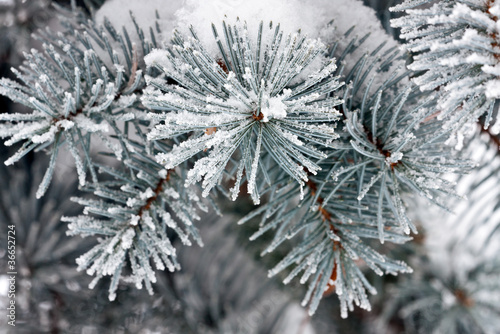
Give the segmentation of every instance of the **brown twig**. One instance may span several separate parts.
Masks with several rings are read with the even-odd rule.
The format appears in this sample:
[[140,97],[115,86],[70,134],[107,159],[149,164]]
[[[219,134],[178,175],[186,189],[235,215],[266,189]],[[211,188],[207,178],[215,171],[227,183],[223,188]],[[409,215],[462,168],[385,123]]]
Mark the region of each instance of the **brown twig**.
[[[490,17],[495,23],[496,24],[498,20],[497,16],[491,12],[491,10],[494,5],[495,1],[493,0],[488,0],[486,4],[487,8],[487,13]],[[494,40],[491,44],[492,48],[494,48],[494,49],[499,47],[498,38],[499,36],[494,32],[490,32],[490,37]],[[500,61],[500,53],[494,53],[494,58],[498,61]]]
[[[319,195],[316,201],[319,205],[318,207],[318,211],[320,214],[323,222],[329,222],[329,227],[332,232],[336,234],[338,233],[338,231],[333,224],[333,220],[332,215],[329,211],[324,208],[322,204],[325,200]],[[318,189],[316,183],[309,178],[306,184],[310,190],[312,197],[316,194]],[[337,277],[337,263],[335,262],[330,278],[332,281],[336,281]],[[328,289],[322,294],[325,296],[330,294],[335,290],[335,285],[328,283]],[[335,251],[342,248],[341,242],[337,241],[333,241],[333,250]],[[310,176],[313,174],[308,171],[308,175]]]
[[160,193],[162,192],[164,183],[169,181],[172,170],[168,170],[166,177],[159,180],[154,190],[154,194],[152,197],[148,198],[147,203],[142,206],[141,207],[138,212],[138,216],[141,217],[145,211],[150,209],[151,205],[156,201]]
[[460,289],[456,289],[454,292],[454,295],[458,302],[462,305],[468,308],[474,306],[474,300],[468,296],[464,290]]

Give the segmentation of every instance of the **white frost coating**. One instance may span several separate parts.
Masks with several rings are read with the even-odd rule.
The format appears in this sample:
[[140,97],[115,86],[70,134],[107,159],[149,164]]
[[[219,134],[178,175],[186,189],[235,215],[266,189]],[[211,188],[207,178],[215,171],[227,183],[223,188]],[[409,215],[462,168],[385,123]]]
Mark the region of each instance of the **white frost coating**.
[[491,6],[489,10],[490,13],[495,16],[500,17],[500,3],[498,2],[497,2]]
[[103,123],[99,124],[94,123],[93,121],[82,114],[79,114],[73,118],[73,121],[78,124],[78,127],[83,130],[90,132],[108,132],[109,128],[107,124]]
[[488,30],[494,29],[494,21],[490,18],[488,14],[482,12],[477,10],[472,10],[468,5],[459,3],[456,4],[450,17],[450,18],[454,19],[458,21],[465,17],[465,18],[469,17],[473,19],[478,22],[480,22],[483,24],[488,24]]
[[39,144],[47,142],[50,142],[54,140],[54,137],[57,131],[57,127],[55,126],[51,126],[48,131],[47,131],[40,135],[34,135],[31,139],[32,142],[35,143]]
[[142,221],[144,225],[148,226],[152,231],[155,231],[156,228],[153,222],[153,220],[149,214],[146,214]]
[[283,136],[288,140],[294,144],[298,146],[303,146],[304,144],[298,137],[297,135],[291,133],[286,131],[282,131]]
[[169,187],[167,187],[163,192],[165,195],[171,198],[175,199],[179,199],[180,197],[179,193],[174,190],[173,188]]
[[[490,56],[478,55],[480,54],[475,53],[470,55],[466,58],[466,62],[468,63],[475,64],[492,64],[494,60],[494,58]],[[454,64],[449,64],[443,63],[443,65],[454,66]]]
[[495,66],[486,65],[482,67],[482,71],[488,74],[491,74],[498,77],[499,75],[500,77],[500,64],[496,63],[498,64],[493,65]]
[[130,185],[128,184],[121,186],[120,189],[125,192],[134,193],[136,192],[136,189]]
[[71,129],[74,125],[74,122],[73,122],[69,120],[64,119],[59,121],[56,124],[57,127],[60,127],[66,130],[67,130]]
[[[419,85],[421,90],[432,90],[440,86],[442,93],[438,102],[438,108],[443,110],[437,118],[441,120],[449,117],[449,121],[443,126],[449,129],[462,126],[475,125],[477,119],[493,108],[496,99],[500,97],[499,79],[500,69],[498,58],[498,38],[500,31],[498,16],[500,9],[500,4],[499,0],[485,1],[436,1],[432,6],[415,10],[407,10],[407,16],[392,20],[392,26],[402,28],[402,37],[408,41],[409,49],[422,53],[415,56],[414,61],[409,67],[415,70],[428,72],[413,80]],[[457,140],[458,147],[462,146],[461,142],[467,130],[460,130],[450,141]],[[455,31],[451,34],[442,32],[446,30]],[[498,124],[498,116],[493,116],[495,120]],[[488,119],[486,126],[492,125]],[[457,108],[458,104],[464,107]],[[474,67],[474,71],[468,70]]]
[[168,171],[165,169],[163,169],[159,171],[158,174],[162,179],[166,179],[168,174]]
[[128,207],[134,207],[134,206],[139,204],[141,202],[138,199],[134,198],[128,198],[126,203]]
[[31,124],[25,125],[27,124],[21,123],[25,126],[19,127],[18,131],[14,134],[12,136],[9,140],[5,141],[5,146],[10,146],[22,139],[30,137],[32,134],[49,126],[49,122],[44,120],[45,121],[39,122],[35,122]]
[[496,121],[496,123],[490,128],[490,132],[494,135],[496,135],[500,134],[500,121]]
[[116,70],[117,73],[124,72],[125,72],[125,69],[123,65],[115,64],[114,65],[114,66]]

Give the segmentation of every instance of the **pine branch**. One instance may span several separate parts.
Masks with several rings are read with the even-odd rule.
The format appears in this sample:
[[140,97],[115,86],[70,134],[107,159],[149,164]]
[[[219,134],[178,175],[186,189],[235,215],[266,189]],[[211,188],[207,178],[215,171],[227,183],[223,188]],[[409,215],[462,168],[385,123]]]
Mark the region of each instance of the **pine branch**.
[[404,75],[395,74],[373,87],[377,75],[391,63],[384,57],[376,58],[380,48],[369,55],[362,57],[344,77],[352,82],[344,90],[344,100],[341,109],[346,127],[337,140],[347,144],[325,151],[328,157],[319,161],[321,171],[316,175],[310,175],[306,184],[308,188],[303,201],[297,204],[295,195],[301,191],[297,186],[271,187],[268,202],[239,222],[243,223],[256,216],[262,216],[259,230],[250,239],[255,238],[272,229],[276,229],[274,239],[262,254],[270,253],[284,241],[300,234],[302,240],[269,274],[274,275],[293,264],[297,265],[284,280],[286,284],[300,272],[304,271],[300,281],[304,283],[309,280],[309,289],[304,300],[304,305],[310,302],[309,313],[314,312],[324,294],[335,290],[341,301],[341,315],[346,318],[348,309],[352,311],[354,304],[371,309],[365,292],[376,293],[359,268],[360,260],[379,275],[386,273],[411,272],[411,268],[399,261],[392,260],[376,251],[376,246],[367,241],[376,238],[382,242],[404,243],[412,238],[403,235],[418,232],[405,212],[403,195],[416,192],[443,207],[438,197],[443,193],[453,195],[453,184],[441,177],[444,173],[463,172],[470,163],[455,158],[445,147],[446,133],[437,130],[443,125],[430,116],[435,112],[433,95],[419,95],[412,86],[405,87],[400,84]]
[[443,217],[439,225],[431,220],[435,214],[431,213],[419,213],[416,218],[421,220],[426,234],[425,240],[418,244],[411,260],[414,264],[415,274],[398,282],[396,289],[389,293],[379,321],[379,331],[384,331],[383,327],[397,315],[404,320],[405,330],[409,332],[476,333],[494,333],[498,326],[497,315],[500,311],[498,300],[499,290],[498,280],[500,267],[496,258],[498,246],[494,241],[498,236],[500,222],[498,213],[500,196],[497,185],[499,163],[498,148],[490,142],[488,136],[482,135],[480,129],[476,129],[476,134],[464,149],[464,153],[479,163],[476,172],[458,177],[457,188],[468,195],[468,201],[448,199],[448,204],[454,213]]
[[[369,294],[377,291],[365,274],[368,268],[378,275],[412,272],[407,263],[389,258],[381,243],[405,244],[418,230],[407,214],[407,197],[417,194],[447,210],[449,202],[442,197],[455,197],[455,185],[444,174],[468,172],[471,164],[446,147],[448,137],[460,137],[464,129],[485,113],[486,129],[493,118],[498,83],[497,0],[479,3],[439,1],[428,9],[409,9],[426,1],[409,0],[395,9],[408,11],[409,19],[396,20],[416,57],[409,70],[424,72],[416,74],[396,67],[405,60],[395,48],[384,49],[384,44],[356,58],[370,36],[352,36],[353,28],[337,39],[329,50],[318,40],[309,39],[299,31],[285,36],[278,23],[251,27],[238,19],[233,25],[222,22],[222,33],[212,26],[217,53],[200,40],[192,27],[190,37],[174,32],[172,43],[159,50],[152,27],[150,42],[133,17],[138,40],[133,44],[126,30],[119,34],[107,20],[101,28],[81,13],[62,23],[66,31],[40,33],[44,52],[31,51],[24,66],[14,71],[18,80],[0,79],[0,93],[34,110],[27,114],[0,114],[0,135],[8,145],[23,144],[5,164],[13,164],[32,151],[49,150],[49,166],[36,193],[38,198],[48,191],[60,149],[65,144],[74,160],[80,186],[93,195],[71,199],[85,207],[82,215],[62,218],[69,223],[69,235],[98,236],[98,244],[78,259],[79,269],[96,276],[89,287],[93,288],[103,276],[111,276],[109,299],[114,301],[120,280],[146,288],[152,295],[157,276],[153,268],[174,271],[180,269],[174,240],[178,238],[186,245],[203,244],[195,224],[209,208],[191,185],[198,184],[204,197],[221,193],[235,201],[244,183],[254,204],[264,203],[238,222],[261,216],[260,229],[251,236],[252,240],[273,229],[274,237],[261,254],[268,254],[293,237],[296,246],[269,272],[270,276],[286,270],[285,284],[301,273],[300,283],[310,282],[303,301],[312,316],[324,295],[335,291],[340,300],[342,318],[357,305],[370,310]],[[459,283],[450,292],[461,308],[474,309],[479,300],[470,287]],[[405,308],[407,318],[418,316],[429,300],[437,300],[435,287],[423,286],[427,295]],[[115,159],[100,163],[93,153],[97,139],[104,145],[101,155]]]
[[156,122],[163,121],[147,137],[153,140],[169,138],[193,132],[192,136],[173,148],[171,152],[156,157],[167,168],[171,168],[205,150],[211,149],[207,155],[196,159],[195,164],[188,177],[187,184],[191,184],[203,178],[204,197],[220,182],[225,168],[233,155],[239,153],[242,159],[238,167],[230,177],[236,177],[236,182],[231,191],[232,200],[237,197],[244,170],[248,180],[248,191],[256,205],[261,201],[256,181],[270,159],[301,185],[308,179],[305,169],[314,174],[319,170],[315,161],[326,156],[310,144],[319,144],[325,147],[333,146],[332,140],[336,138],[333,122],[338,119],[338,112],[333,108],[340,103],[339,99],[328,95],[342,86],[332,74],[336,66],[330,61],[304,79],[302,73],[325,49],[320,42],[307,39],[299,33],[287,36],[282,45],[283,32],[277,27],[259,25],[257,44],[250,40],[246,24],[238,22],[232,27],[223,22],[225,50],[214,25],[213,32],[223,58],[218,60],[208,53],[192,30],[192,37],[185,38],[178,33],[174,34],[172,50],[156,50],[145,58],[148,65],[162,71],[177,82],[179,86],[168,85],[162,80],[148,78],[149,88],[143,98],[143,104],[155,110],[166,110],[171,112],[160,114],[153,113],[149,116]]
[[[201,219],[196,212],[196,208],[206,211],[207,207],[202,204],[194,191],[184,187],[182,173],[178,175],[173,171],[168,171],[152,160],[147,152],[138,150],[129,154],[130,158],[124,161],[125,168],[131,171],[130,175],[104,166],[98,166],[100,171],[116,178],[116,180],[108,184],[102,182],[98,187],[88,188],[97,196],[108,201],[75,198],[74,201],[85,206],[84,214],[76,217],[63,217],[63,221],[70,222],[68,233],[72,235],[105,235],[96,246],[78,259],[79,269],[86,269],[90,275],[97,274],[91,286],[92,288],[102,276],[113,275],[109,292],[110,300],[115,298],[123,264],[129,259],[132,271],[131,277],[124,280],[133,282],[139,289],[145,283],[149,293],[153,293],[151,283],[156,283],[156,276],[150,265],[150,259],[154,261],[156,268],[160,270],[167,268],[171,271],[180,269],[176,256],[176,251],[170,240],[169,230],[174,231],[186,245],[191,245],[190,236],[194,238],[199,245],[203,245],[193,221]],[[183,222],[182,228],[178,225],[177,221]],[[100,216],[105,219],[96,219]]]
[[[133,272],[128,280],[140,287],[145,283],[150,293],[156,277],[150,263],[150,258],[161,271],[167,268],[172,271],[179,268],[169,234],[173,231],[186,244],[191,244],[190,236],[203,245],[193,222],[199,219],[196,209],[206,210],[193,189],[184,189],[185,172],[180,168],[173,177],[173,170],[167,171],[150,156],[172,150],[168,143],[147,143],[143,132],[148,123],[145,119],[144,108],[138,99],[144,86],[143,71],[154,76],[153,71],[141,68],[137,47],[131,42],[126,29],[120,34],[106,21],[104,27],[99,27],[92,21],[87,21],[83,13],[64,13],[71,17],[62,24],[67,28],[63,33],[41,32],[38,38],[44,42],[45,55],[34,50],[28,55],[26,66],[15,72],[20,82],[2,79],[2,92],[12,99],[35,109],[31,114],[1,114],[3,136],[9,137],[8,145],[24,140],[23,148],[6,163],[13,163],[31,151],[51,147],[51,156],[49,167],[37,193],[40,198],[47,189],[56,166],[57,154],[61,145],[67,143],[79,176],[80,185],[100,199],[73,198],[76,202],[86,206],[83,215],[72,217],[63,217],[63,221],[69,222],[70,235],[104,235],[97,245],[77,260],[79,268],[97,276],[89,286],[94,287],[102,276],[113,275],[109,291],[109,299],[114,300],[123,269],[128,271],[127,260]],[[104,155],[113,156],[121,166],[117,169],[95,163],[92,151],[94,138],[101,141],[105,148]],[[143,55],[156,46],[153,32],[153,42],[146,41],[142,29],[135,25]],[[117,180],[104,182],[97,171]],[[88,171],[92,178],[91,184],[86,181]],[[132,127],[136,129],[133,135],[128,129]]]
[[[423,72],[413,79],[422,90],[439,90],[439,118],[448,120],[444,123],[444,128],[462,132],[465,126],[471,126],[480,116],[485,115],[484,128],[488,128],[492,122],[495,101],[499,98],[499,63],[500,57],[498,24],[499,4],[497,0],[477,1],[439,1],[431,6],[425,6],[429,1],[408,0],[390,9],[394,11],[404,11],[408,15],[392,20],[392,25],[402,29],[401,37],[407,40],[406,48],[415,54],[414,61],[408,68]],[[492,132],[499,133],[500,122],[496,118]]]
[[[128,36],[125,29],[123,35],[118,33],[108,24],[105,29],[99,28],[91,21],[84,23],[79,27],[70,21],[84,21],[77,12],[63,23],[68,29],[57,35],[49,31],[40,34],[39,39],[43,42],[44,55],[35,50],[25,56],[27,60],[24,67],[13,71],[18,78],[18,82],[7,79],[0,79],[0,93],[17,102],[25,105],[34,111],[30,114],[1,114],[0,134],[2,138],[10,137],[5,143],[9,146],[19,142],[24,142],[16,154],[6,161],[7,165],[13,164],[30,151],[49,148],[52,162],[38,193],[40,198],[47,188],[53,172],[58,149],[64,143],[68,143],[69,149],[74,159],[81,186],[85,185],[88,171],[91,175],[93,184],[98,182],[90,156],[91,138],[97,137],[115,154],[118,159],[122,158],[123,149],[108,139],[110,128],[115,129],[119,123],[141,117],[141,108],[136,94],[140,94],[143,84],[142,69],[137,69],[137,57],[134,45],[126,45],[124,41]],[[148,52],[154,45],[143,42],[143,52]],[[125,65],[119,59],[119,54],[125,55]],[[114,46],[121,47],[121,52],[115,50]]]

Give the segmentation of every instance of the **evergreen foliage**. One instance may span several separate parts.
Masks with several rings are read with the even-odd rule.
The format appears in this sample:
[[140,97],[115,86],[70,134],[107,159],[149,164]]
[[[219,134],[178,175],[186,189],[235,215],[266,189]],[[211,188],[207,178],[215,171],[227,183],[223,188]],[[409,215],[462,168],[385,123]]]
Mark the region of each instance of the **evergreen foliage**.
[[[2,78],[0,82],[0,92],[14,101],[21,103],[34,111],[30,114],[1,114],[0,119],[3,123],[0,134],[2,138],[10,138],[4,142],[8,146],[22,141],[22,146],[13,156],[6,160],[6,165],[13,164],[32,150],[50,149],[51,155],[49,166],[37,193],[37,197],[43,196],[52,178],[60,146],[66,142],[74,159],[80,185],[86,185],[87,172],[90,172],[93,183],[97,183],[97,177],[90,156],[91,138],[99,138],[121,161],[126,138],[119,143],[113,143],[107,133],[118,128],[118,123],[135,118],[142,111],[133,107],[138,105],[136,94],[143,84],[142,70],[138,68],[137,49],[131,42],[126,29],[121,35],[109,24],[99,30],[93,22],[81,23],[84,19],[80,16],[71,21],[66,21],[65,33],[43,32],[39,38],[43,43],[44,54],[34,49],[29,54],[25,54],[27,61],[25,65],[14,71],[18,81]],[[144,40],[142,52],[146,53],[155,45]],[[111,47],[112,43],[117,43],[121,49],[120,53]],[[137,27],[139,35],[143,33]]]
[[[224,170],[235,151],[239,148],[241,159],[236,170],[227,176],[237,178],[231,190],[231,198],[236,200],[244,171],[246,172],[248,192],[255,204],[261,203],[256,179],[262,179],[273,161],[303,186],[308,179],[307,173],[316,174],[319,168],[316,161],[327,156],[313,147],[312,143],[328,147],[337,136],[331,123],[338,119],[339,114],[334,108],[341,100],[329,94],[341,86],[333,75],[336,65],[331,60],[304,79],[297,78],[325,50],[321,42],[305,38],[299,33],[284,37],[279,25],[274,28],[272,22],[264,28],[261,21],[256,41],[250,40],[248,28],[241,21],[232,26],[223,22],[225,49],[215,25],[211,26],[223,59],[215,59],[207,53],[193,30],[189,39],[174,32],[172,56],[168,51],[154,51],[145,58],[146,63],[159,69],[168,77],[178,82],[180,86],[167,86],[163,80],[148,79],[148,85],[161,91],[147,90],[143,98],[143,104],[155,110],[169,110],[166,114],[151,114],[152,119],[165,122],[156,126],[147,138],[154,140],[169,138],[183,134],[194,132],[192,136],[173,148],[171,152],[158,155],[157,159],[168,168],[172,168],[203,150],[211,149],[208,155],[197,160],[186,181],[188,185],[203,178],[204,196],[221,180]],[[267,183],[273,183],[267,175]]]
[[498,318],[499,306],[498,302],[499,280],[500,276],[498,263],[492,262],[478,262],[474,268],[464,271],[459,268],[445,276],[438,274],[439,270],[435,268],[426,268],[423,275],[417,279],[403,283],[398,286],[398,295],[389,304],[393,312],[399,307],[400,316],[405,320],[405,327],[411,333],[495,333],[500,325]]
[[[396,11],[405,11],[407,15],[393,20],[391,25],[401,29],[401,37],[409,42],[404,46],[415,55],[413,63],[409,65],[410,69],[420,74],[413,79],[422,90],[440,90],[439,118],[448,120],[445,126],[456,131],[467,125],[473,124],[480,116],[485,115],[486,119],[484,123],[485,129],[489,126],[492,118],[496,100],[500,97],[499,64],[500,54],[498,17],[500,13],[500,3],[494,0],[482,1],[432,1],[408,0],[390,9]],[[500,122],[495,121],[493,132],[500,133]]]
[[[150,258],[157,269],[173,271],[180,268],[176,256],[176,251],[169,238],[167,229],[175,231],[185,245],[191,245],[190,236],[194,237],[199,246],[204,246],[193,221],[200,220],[196,208],[206,212],[208,208],[199,199],[194,190],[183,187],[183,179],[172,172],[168,172],[144,153],[137,151],[124,164],[131,172],[130,176],[101,165],[99,169],[117,178],[116,181],[100,184],[98,188],[92,189],[99,200],[80,198],[72,199],[79,204],[85,205],[84,214],[76,217],[62,217],[63,221],[70,222],[68,234],[87,236],[96,234],[105,236],[96,246],[77,259],[78,269],[87,269],[87,273],[97,277],[89,286],[93,287],[101,277],[108,275],[113,276],[109,291],[109,300],[114,300],[123,265],[128,258],[132,270],[131,277],[122,279],[135,283],[138,288],[145,284],[149,293],[154,294],[151,284],[156,282],[155,272],[150,265]],[[182,227],[178,225],[177,221],[182,222]]]
[[[95,277],[88,287],[97,288],[103,276],[112,276],[107,293],[110,301],[116,300],[119,286],[133,285],[152,294],[156,287],[171,298],[176,294],[164,286],[166,277],[173,286],[179,274],[162,273],[180,270],[185,246],[203,246],[202,231],[211,238],[205,257],[217,252],[217,245],[229,253],[203,284],[193,281],[194,289],[205,289],[213,280],[240,279],[233,271],[251,271],[234,263],[239,252],[220,245],[226,232],[206,223],[210,211],[223,215],[232,200],[239,206],[247,197],[253,208],[231,219],[236,224],[258,225],[249,237],[268,243],[260,255],[279,254],[268,276],[278,276],[288,285],[297,275],[301,284],[308,283],[302,303],[313,316],[323,298],[336,292],[342,319],[355,307],[372,310],[369,294],[375,295],[384,276],[416,272],[415,278],[398,279],[400,293],[388,303],[380,319],[393,318],[398,306],[408,332],[492,332],[497,323],[489,320],[499,313],[498,263],[487,259],[459,272],[439,273],[434,267],[405,253],[419,233],[433,230],[419,225],[418,210],[429,204],[446,211],[457,210],[457,174],[478,173],[470,148],[459,151],[449,146],[451,137],[464,141],[464,129],[475,129],[480,116],[483,128],[494,139],[499,121],[489,128],[497,112],[499,94],[497,17],[500,13],[500,1],[437,1],[407,0],[391,9],[407,13],[391,23],[401,30],[409,55],[383,43],[375,44],[369,33],[351,28],[341,36],[328,36],[328,45],[297,30],[282,28],[278,21],[266,22],[240,16],[211,24],[213,39],[207,40],[191,26],[187,35],[176,29],[168,43],[158,21],[141,27],[130,13],[135,27],[119,27],[106,20],[100,26],[91,15],[95,10],[57,8],[62,31],[40,30],[35,37],[42,42],[42,52],[34,49],[25,54],[25,63],[12,71],[16,79],[0,78],[0,94],[28,108],[29,112],[0,113],[0,136],[18,151],[5,161],[5,165],[19,164],[21,159],[40,151],[48,152],[47,167],[34,195],[44,202],[65,156],[71,156],[82,194],[67,197],[84,208],[81,213],[66,212],[60,221],[49,220],[46,230],[66,222],[69,236],[91,237],[78,244],[78,268]],[[214,317],[214,328],[242,331],[241,324],[224,316],[218,306],[193,303],[187,293],[183,302],[186,309],[208,309]],[[470,225],[469,232],[487,227],[487,244],[498,236],[499,224],[483,217]],[[269,324],[255,328],[275,328],[288,298],[280,296],[280,309],[268,317]],[[38,256],[63,252],[53,246],[61,238],[59,229]],[[498,181],[479,177],[467,191],[476,200],[475,191],[485,184],[498,185]],[[238,318],[243,317],[240,299],[233,300]],[[498,198],[494,197],[492,212],[498,212]],[[188,324],[200,321],[191,315],[186,316]],[[210,271],[200,262],[198,273]],[[228,284],[229,291],[241,285]],[[98,241],[90,248],[89,239]]]
[[[388,319],[398,316],[403,319],[406,331],[410,333],[495,333],[499,326],[497,315],[500,311],[499,284],[498,245],[494,240],[498,238],[499,218],[497,212],[499,192],[496,182],[498,175],[498,145],[492,145],[488,136],[476,136],[464,150],[478,161],[477,173],[460,177],[457,183],[459,188],[466,189],[470,201],[448,199],[449,206],[453,208],[456,214],[443,221],[441,226],[430,226],[429,222],[425,223],[428,233],[416,247],[416,257],[411,260],[416,271],[414,276],[402,280],[391,290],[378,324],[380,331],[387,330]],[[446,235],[438,235],[443,231],[447,231]]]

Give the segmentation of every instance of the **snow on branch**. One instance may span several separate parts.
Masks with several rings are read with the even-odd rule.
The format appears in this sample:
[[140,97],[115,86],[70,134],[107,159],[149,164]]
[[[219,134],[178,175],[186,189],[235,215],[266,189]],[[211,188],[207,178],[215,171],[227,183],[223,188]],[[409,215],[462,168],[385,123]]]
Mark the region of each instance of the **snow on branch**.
[[302,272],[301,283],[309,282],[309,289],[304,300],[304,305],[309,303],[309,313],[314,313],[323,295],[335,291],[340,298],[342,318],[356,305],[368,310],[371,308],[366,292],[376,293],[359,267],[368,267],[379,275],[411,272],[411,268],[401,261],[392,260],[379,251],[370,239],[401,244],[411,239],[408,234],[418,232],[406,213],[405,196],[413,193],[422,195],[442,207],[441,195],[454,196],[454,184],[442,176],[446,173],[465,172],[470,164],[457,158],[445,144],[447,133],[441,130],[442,123],[435,118],[435,95],[418,93],[413,84],[403,84],[408,72],[395,72],[385,80],[376,80],[390,65],[395,56],[390,52],[380,55],[381,46],[370,53],[353,62],[352,70],[342,76],[350,81],[342,90],[344,101],[340,107],[345,123],[337,141],[346,144],[322,150],[328,156],[317,163],[321,168],[317,174],[309,173],[303,202],[297,200],[299,186],[295,184],[284,187],[280,184],[270,188],[268,202],[242,219],[240,224],[258,216],[262,217],[258,230],[250,239],[256,238],[271,230],[275,230],[273,239],[262,255],[270,253],[285,241],[295,237],[301,239],[285,258],[269,272],[273,276],[295,264],[285,280],[285,284]]
[[[133,172],[129,174],[104,166],[98,166],[100,171],[118,179],[110,184],[100,184],[96,189],[90,188],[99,199],[73,198],[73,201],[85,206],[84,214],[74,217],[63,217],[63,221],[70,222],[68,235],[100,235],[99,243],[77,260],[79,270],[86,269],[88,274],[97,276],[91,284],[91,289],[104,276],[112,276],[109,292],[109,300],[115,300],[119,279],[134,283],[139,290],[144,283],[149,293],[153,294],[152,284],[157,280],[151,262],[155,265],[156,269],[162,270],[166,268],[170,271],[179,270],[180,266],[177,261],[176,252],[169,235],[174,231],[185,245],[191,245],[191,237],[201,246],[203,245],[197,229],[192,223],[201,218],[197,213],[197,208],[207,212],[207,207],[202,203],[194,190],[184,187],[182,175],[173,170],[168,171],[154,161],[144,152],[135,152],[124,165]],[[131,275],[122,277],[123,266],[127,264],[127,258],[131,267]]]
[[326,52],[323,44],[317,40],[308,39],[300,33],[284,36],[278,25],[260,23],[257,40],[250,40],[246,24],[238,21],[234,25],[222,24],[222,34],[213,24],[214,42],[219,47],[219,57],[209,54],[192,29],[192,37],[186,37],[174,32],[172,50],[155,50],[145,58],[147,64],[162,71],[177,82],[177,86],[167,84],[163,79],[147,78],[149,86],[141,101],[148,107],[165,113],[151,113],[150,117],[159,123],[147,137],[152,140],[171,138],[184,134],[193,133],[188,139],[183,139],[170,153],[157,155],[157,160],[168,168],[172,168],[204,151],[210,150],[197,159],[185,183],[190,184],[203,179],[204,196],[219,183],[228,162],[236,152],[241,152],[242,159],[236,173],[236,183],[232,191],[232,199],[236,198],[244,170],[248,181],[248,192],[256,204],[260,202],[260,195],[255,183],[261,168],[261,155],[266,154],[302,186],[308,179],[306,169],[314,175],[319,169],[316,161],[326,156],[311,144],[319,144],[323,147],[331,147],[337,135],[334,131],[339,114],[335,108],[342,100],[332,95],[341,85],[333,74],[336,68],[335,61],[326,62],[319,70],[314,71],[305,79],[296,79],[319,56]]
[[9,146],[18,143],[23,143],[22,147],[10,158],[5,161],[6,166],[15,163],[30,151],[49,148],[51,152],[51,164],[36,196],[41,197],[47,188],[51,178],[59,146],[66,142],[74,159],[81,187],[86,184],[86,174],[90,171],[93,183],[98,182],[90,160],[90,139],[97,136],[118,159],[122,159],[123,148],[111,142],[109,137],[118,122],[127,121],[141,116],[137,95],[144,84],[142,70],[138,68],[135,46],[126,44],[124,35],[118,33],[108,24],[105,29],[97,26],[91,21],[79,26],[75,23],[80,19],[76,16],[62,22],[67,30],[57,33],[42,30],[38,37],[43,43],[44,54],[34,49],[25,54],[26,60],[19,70],[13,69],[18,81],[5,78],[0,79],[0,94],[33,110],[31,114],[0,114],[0,138],[9,138],[4,143]]
[[[407,15],[392,21],[393,26],[402,29],[401,38],[408,40],[404,47],[415,54],[414,62],[409,65],[410,70],[421,73],[414,78],[414,82],[424,91],[438,90],[440,95],[438,118],[447,120],[443,128],[458,131],[474,123],[481,116],[485,116],[484,125],[486,129],[492,123],[495,103],[500,97],[500,33],[500,23],[498,19],[500,12],[500,1],[495,0],[465,1],[437,1],[430,5],[423,5],[431,1],[408,0],[392,8],[395,11],[404,11]],[[496,119],[492,128],[493,133],[500,133],[500,121]]]

